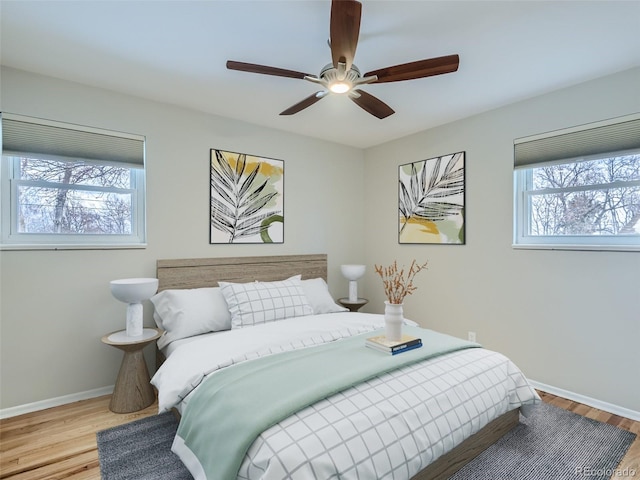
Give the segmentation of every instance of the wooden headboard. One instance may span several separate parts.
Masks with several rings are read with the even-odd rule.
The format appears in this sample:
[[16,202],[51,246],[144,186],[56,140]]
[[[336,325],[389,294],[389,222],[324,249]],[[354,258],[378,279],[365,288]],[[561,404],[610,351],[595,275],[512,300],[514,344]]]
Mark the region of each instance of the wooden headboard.
[[273,281],[282,280],[301,273],[303,279],[320,277],[327,280],[327,254],[307,254],[299,255],[235,257],[177,259],[157,259],[157,277],[159,281],[158,291],[169,289],[180,289],[210,287],[218,287],[218,281],[226,281],[239,283],[255,281]]

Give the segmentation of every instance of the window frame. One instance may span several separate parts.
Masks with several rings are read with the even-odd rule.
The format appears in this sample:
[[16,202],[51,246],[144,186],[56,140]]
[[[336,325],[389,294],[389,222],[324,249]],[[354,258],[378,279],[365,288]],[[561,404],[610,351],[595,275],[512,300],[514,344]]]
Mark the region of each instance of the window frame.
[[[0,118],[23,120],[42,125],[52,125],[84,132],[138,140],[142,142],[142,165],[136,165],[120,162],[75,157],[71,158],[60,156],[37,153],[14,152],[2,150],[0,170],[0,227],[2,232],[0,236],[0,250],[44,250],[91,249],[146,248],[146,161],[145,156],[146,140],[144,136],[127,134],[89,127],[84,127],[46,120],[39,124],[38,119],[3,112]],[[109,192],[117,190],[131,193],[131,234],[90,234],[24,233],[18,232],[18,194],[20,185],[39,186],[55,188],[55,183],[19,179],[20,159],[25,157],[46,160],[73,161],[83,162],[87,164],[114,165],[129,169],[131,185],[129,189],[120,189],[116,187],[99,187],[83,185],[70,185],[68,190],[80,190]]]
[[[546,190],[532,190],[532,183],[533,169],[553,165],[570,165],[586,161],[601,160],[616,157],[634,155],[640,155],[640,149],[617,151],[597,154],[578,158],[558,160],[551,162],[532,163],[523,168],[514,168],[514,227],[512,248],[517,249],[589,250],[596,251],[640,251],[640,236],[630,235],[529,235],[529,223],[531,219],[530,202],[527,200],[536,192],[543,194]],[[583,187],[574,187],[546,189],[559,192],[569,192],[581,190],[595,190],[610,187],[619,188],[640,186],[640,180],[620,183],[586,185]]]

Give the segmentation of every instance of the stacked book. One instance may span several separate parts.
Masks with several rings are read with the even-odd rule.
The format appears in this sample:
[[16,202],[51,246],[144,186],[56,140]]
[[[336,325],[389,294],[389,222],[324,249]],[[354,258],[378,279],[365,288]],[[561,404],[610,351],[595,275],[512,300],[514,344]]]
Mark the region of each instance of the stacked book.
[[366,338],[365,344],[367,347],[381,351],[391,355],[395,355],[404,352],[422,347],[422,342],[421,338],[415,337],[408,335],[402,335],[399,341],[390,341],[383,335],[379,336]]

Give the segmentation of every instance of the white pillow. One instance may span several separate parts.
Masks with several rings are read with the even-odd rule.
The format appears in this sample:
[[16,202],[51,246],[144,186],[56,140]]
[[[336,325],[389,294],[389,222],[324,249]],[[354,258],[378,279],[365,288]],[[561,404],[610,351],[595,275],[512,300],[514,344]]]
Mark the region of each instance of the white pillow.
[[165,334],[157,342],[159,348],[163,348],[170,343],[176,340],[214,331],[227,330],[231,329],[231,316],[225,300],[219,287],[206,288],[165,290],[157,294],[150,299],[154,306],[154,318],[159,328],[165,330]]
[[231,314],[231,323],[232,329],[245,327],[280,320],[291,317],[311,315],[313,311],[301,286],[301,276],[297,275],[286,280],[273,282],[260,282],[240,283],[218,282]]
[[314,278],[314,279],[301,280],[302,287],[307,297],[309,303],[313,309],[314,314],[319,314],[341,312],[349,311],[348,309],[337,304],[336,304],[329,291],[327,284],[323,278]]

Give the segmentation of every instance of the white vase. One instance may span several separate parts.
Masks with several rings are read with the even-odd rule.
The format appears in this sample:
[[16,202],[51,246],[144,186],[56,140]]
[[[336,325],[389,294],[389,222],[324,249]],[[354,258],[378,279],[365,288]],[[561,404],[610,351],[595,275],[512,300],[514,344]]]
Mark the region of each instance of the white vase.
[[393,304],[385,300],[385,312],[384,316],[385,326],[385,335],[389,341],[397,341],[401,340],[403,319],[403,304]]

